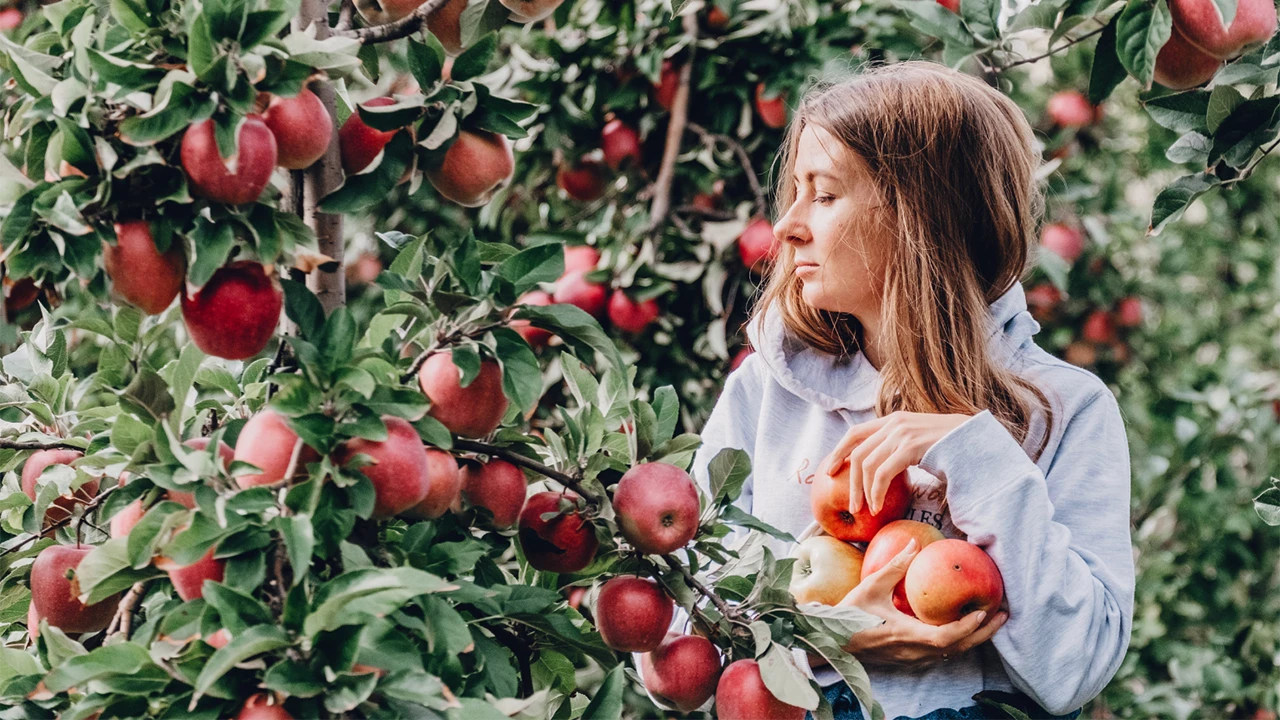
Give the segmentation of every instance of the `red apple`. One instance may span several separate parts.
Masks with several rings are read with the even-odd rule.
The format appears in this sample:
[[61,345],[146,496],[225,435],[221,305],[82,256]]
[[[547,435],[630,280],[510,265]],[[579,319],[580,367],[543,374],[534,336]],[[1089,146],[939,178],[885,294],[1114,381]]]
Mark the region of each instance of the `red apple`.
[[1235,15],[1229,27],[1225,27],[1212,0],[1171,0],[1168,4],[1174,26],[1184,35],[1188,42],[1203,52],[1218,59],[1231,59],[1267,42],[1277,31],[1277,10],[1273,0],[1238,0]]
[[659,647],[665,637],[674,616],[674,602],[654,580],[637,576],[623,575],[612,578],[601,587],[595,606],[596,625],[606,646],[620,652],[650,652]]
[[849,511],[850,466],[847,460],[831,477],[820,474],[814,476],[810,494],[812,512],[819,525],[830,535],[847,542],[869,542],[882,527],[905,516],[911,501],[911,493],[905,473],[901,473],[891,481],[880,512],[874,515],[870,512],[869,505],[865,500],[860,510],[853,515]]
[[15,7],[7,7],[0,10],[0,31],[10,31],[20,27],[24,19],[24,15],[20,9]]
[[115,538],[126,537],[148,511],[143,507],[141,498],[130,503],[111,517],[109,529],[110,537]]
[[1100,114],[1100,108],[1093,106],[1082,93],[1074,90],[1065,90],[1056,93],[1049,99],[1046,109],[1047,115],[1056,126],[1067,128],[1081,128],[1093,124]]
[[729,370],[731,372],[735,370],[742,365],[746,358],[755,352],[753,348],[747,346],[740,348],[730,361]]
[[90,546],[74,546],[52,545],[39,552],[30,569],[31,600],[36,616],[67,633],[83,633],[100,631],[107,627],[114,616],[121,596],[116,595],[91,605],[84,605],[78,599],[81,593],[78,581],[73,577],[68,579],[68,571],[74,570],[94,548]]
[[957,14],[960,12],[960,0],[937,0],[938,4]]
[[619,289],[613,291],[608,303],[608,316],[614,327],[624,332],[637,335],[643,332],[660,314],[656,300],[652,299],[641,301],[634,300],[623,290]]
[[[447,0],[445,5],[428,16],[426,23],[428,30],[438,38],[448,55],[455,57],[461,54],[465,49],[461,40],[461,16],[468,6],[468,0]],[[404,2],[411,3],[414,9],[422,4],[423,0],[391,0],[395,2]]]
[[441,517],[460,497],[462,485],[462,474],[458,464],[453,455],[445,451],[433,448],[426,448],[429,483],[427,495],[416,505],[403,513],[404,516],[415,519],[435,519]]
[[730,18],[728,14],[719,7],[713,5],[708,10],[705,17],[706,28],[713,32],[722,32],[727,29],[730,23]]
[[770,128],[779,129],[785,127],[787,120],[786,94],[782,93],[772,96],[766,96],[766,83],[760,82],[755,89],[755,107],[763,123]]
[[259,693],[249,697],[245,702],[235,720],[293,720],[293,716],[287,712],[273,694],[267,693]]
[[407,420],[392,416],[382,416],[388,437],[380,442],[357,438],[345,442],[335,455],[335,460],[344,465],[358,454],[369,455],[375,463],[358,468],[373,484],[375,491],[374,519],[385,519],[415,507],[427,497],[431,482],[427,453],[415,428]]
[[[83,456],[80,451],[65,449],[35,451],[25,462],[21,475],[21,484],[24,493],[34,502],[37,496],[37,480],[48,466],[58,464],[69,465]],[[58,497],[47,508],[43,523],[47,526],[71,517],[75,506],[87,504],[96,496],[99,488],[99,481],[91,478],[70,494]]]
[[[514,320],[510,323],[510,327],[522,336],[531,347],[538,348],[545,347],[553,335],[550,331],[532,326],[529,320]],[[552,295],[540,290],[533,290],[526,293],[519,298],[516,303],[534,306],[545,306],[553,304]]]
[[1116,336],[1116,328],[1111,315],[1107,310],[1098,309],[1091,312],[1086,318],[1081,329],[1081,337],[1088,342],[1102,344],[1114,340]]
[[[263,471],[259,474],[240,475],[236,479],[239,486],[246,489],[254,486],[269,485],[283,480],[288,469],[298,437],[281,414],[269,409],[264,409],[249,419],[242,429],[234,453],[234,459],[252,464]],[[295,467],[295,475],[306,471],[306,463],[318,461],[320,457],[318,452],[304,443]]]
[[[580,499],[576,494],[567,491],[562,494],[558,492],[540,492],[528,498],[518,520],[520,545],[530,566],[538,570],[561,573],[576,573],[589,565],[594,558],[599,545],[594,526],[578,509]],[[561,497],[572,503],[574,509],[546,520],[541,517],[545,514],[560,512]]]
[[420,387],[431,403],[429,415],[442,423],[452,432],[463,437],[476,438],[486,436],[497,428],[506,412],[509,402],[503,391],[501,367],[496,360],[487,357],[482,361],[480,372],[465,388],[461,386],[461,372],[453,362],[451,350],[432,354],[420,369],[418,374]]
[[230,634],[225,628],[221,628],[203,639],[208,644],[216,649],[220,649],[226,646],[230,642],[232,638]]
[[989,615],[998,609],[1003,598],[1003,581],[996,563],[980,548],[964,540],[946,539],[939,540],[920,550],[909,567],[904,581],[908,600],[917,617],[926,624],[941,625],[956,621],[972,612],[985,611]]
[[570,167],[561,164],[557,172],[557,183],[570,197],[582,202],[592,202],[602,197],[607,189],[609,180],[606,167],[602,162],[593,159],[581,158]]
[[375,253],[364,252],[360,254],[355,260],[348,263],[346,267],[346,278],[349,285],[365,285],[374,283],[383,269],[382,262]]
[[762,271],[767,263],[772,261],[776,257],[780,244],[775,236],[773,226],[766,218],[755,218],[744,230],[738,239],[738,245],[739,255],[743,265],[754,273],[758,273]]
[[299,94],[291,98],[273,97],[264,115],[264,121],[275,137],[278,153],[277,163],[280,167],[297,170],[309,167],[323,156],[329,147],[333,132],[333,120],[318,96],[304,86]]
[[477,207],[487,204],[496,194],[510,183],[514,170],[514,158],[511,146],[506,137],[500,134],[486,131],[463,130],[445,153],[440,166],[426,169],[426,176],[434,188],[445,198],[465,207]]
[[654,96],[658,104],[665,110],[670,111],[674,104],[675,95],[679,85],[680,69],[670,60],[664,60],[661,69],[659,83],[654,86]]
[[126,301],[150,315],[159,314],[169,307],[182,289],[185,276],[185,264],[179,237],[173,237],[168,250],[162,255],[155,245],[148,221],[137,220],[115,224],[116,244],[103,243],[103,259],[106,272],[111,278],[114,292]]
[[1074,263],[1083,253],[1085,246],[1085,238],[1080,232],[1073,228],[1063,224],[1055,223],[1047,226],[1042,230],[1041,245],[1044,249],[1057,255],[1069,263]]
[[525,24],[542,20],[549,17],[565,0],[500,0],[501,4],[510,11],[510,21]]
[[566,275],[575,271],[584,272],[595,270],[601,259],[601,253],[594,247],[587,245],[580,245],[576,246],[566,246],[564,250],[564,274]]
[[275,137],[259,115],[248,115],[238,130],[237,151],[233,158],[222,158],[215,137],[213,120],[205,120],[191,125],[184,134],[181,144],[181,161],[188,178],[192,193],[215,202],[238,205],[256,202],[267,185],[277,164],[277,149]]
[[715,693],[717,717],[721,720],[803,720],[807,714],[805,709],[784,703],[776,698],[764,684],[757,661],[749,659],[743,659],[732,663],[725,668],[719,679]]
[[463,469],[463,495],[471,506],[487,508],[492,513],[494,526],[500,529],[510,527],[516,523],[525,504],[527,489],[527,481],[523,472],[516,466],[504,460],[492,459],[478,467],[468,464]]
[[[385,131],[377,130],[364,123],[357,110],[352,112],[339,131],[340,152],[344,171],[347,175],[358,174],[368,167],[399,130]],[[396,99],[388,97],[378,97],[361,104],[367,107],[378,107],[395,105]]]
[[1170,36],[1157,55],[1154,70],[1154,81],[1173,90],[1183,90],[1200,86],[1212,79],[1224,65],[1222,60],[1203,52],[1192,44],[1175,25],[1172,29]]
[[29,602],[29,606],[26,623],[28,634],[33,642],[39,637],[39,625],[41,618],[35,606],[34,599]]
[[816,535],[801,542],[796,551],[790,591],[798,604],[816,603],[835,607],[857,585],[864,573],[864,563],[863,552],[850,544],[827,535]]
[[1027,303],[1034,317],[1038,320],[1043,320],[1051,316],[1061,305],[1063,298],[1061,291],[1054,285],[1050,283],[1040,283],[1026,291]]
[[[887,565],[914,539],[918,548],[923,548],[937,541],[945,539],[941,531],[932,525],[905,519],[892,522],[883,527],[872,539],[867,547],[861,571],[862,580]],[[894,588],[893,601],[896,608],[903,613],[914,616],[906,595],[905,581],[900,581]]]
[[183,292],[181,303],[184,322],[194,344],[207,354],[231,360],[244,360],[256,356],[266,347],[275,332],[283,305],[283,291],[276,277],[268,274],[260,263],[237,261],[217,270],[206,284],[193,294]]
[[624,474],[615,489],[614,504],[619,528],[624,537],[638,550],[646,554],[666,554],[685,546],[697,533],[699,522],[699,504],[697,490],[688,473],[676,466],[664,463],[645,463],[634,467]]
[[608,302],[608,291],[605,286],[586,280],[586,272],[576,271],[565,274],[558,282],[553,297],[554,302],[573,305],[581,309],[594,317],[599,318],[603,316]]
[[157,568],[167,573],[179,597],[184,601],[188,601],[203,597],[203,584],[206,579],[220,584],[224,579],[226,560],[213,558],[215,549],[211,547],[200,559],[189,565],[180,566],[166,557],[157,557],[154,563]]
[[602,130],[601,143],[606,164],[615,171],[623,168],[624,164],[629,161],[631,165],[639,166],[643,161],[638,132],[620,119],[615,118],[607,123]]
[[1142,301],[1139,297],[1126,297],[1120,301],[1117,307],[1115,315],[1117,323],[1123,327],[1131,328],[1140,326],[1143,321],[1144,312]]
[[646,689],[663,703],[678,708],[681,712],[690,713],[703,705],[714,694],[722,669],[720,652],[710,641],[701,636],[670,633],[656,649],[643,655],[641,659],[641,668]]

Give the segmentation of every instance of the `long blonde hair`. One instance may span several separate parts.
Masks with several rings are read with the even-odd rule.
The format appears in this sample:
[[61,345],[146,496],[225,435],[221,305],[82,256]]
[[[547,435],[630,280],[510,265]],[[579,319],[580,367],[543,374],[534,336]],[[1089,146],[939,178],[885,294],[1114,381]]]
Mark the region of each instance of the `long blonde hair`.
[[[1034,152],[1032,131],[1017,104],[978,79],[927,61],[910,61],[872,68],[844,81],[820,83],[806,94],[788,130],[780,156],[776,203],[780,218],[797,197],[793,172],[800,135],[809,123],[827,130],[865,163],[897,221],[884,279],[881,386],[875,409],[878,417],[897,411],[976,414],[987,409],[1025,446],[1034,410],[1042,409],[1047,423],[1034,456],[1042,454],[1053,423],[1053,410],[1043,391],[992,356],[989,344],[989,305],[1011,288],[1024,274],[1044,202],[1034,176],[1040,160]],[[756,321],[775,306],[787,330],[817,350],[844,357],[857,350],[862,337],[860,323],[851,315],[817,310],[803,302],[801,282],[796,278],[792,246],[784,243],[753,312]]]

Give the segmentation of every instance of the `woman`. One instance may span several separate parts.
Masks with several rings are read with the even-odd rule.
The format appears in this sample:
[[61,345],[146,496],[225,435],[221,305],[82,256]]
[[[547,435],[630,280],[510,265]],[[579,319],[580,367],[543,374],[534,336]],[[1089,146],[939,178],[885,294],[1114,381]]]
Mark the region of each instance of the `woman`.
[[[1004,578],[1007,610],[935,628],[895,610],[889,593],[914,554],[911,548],[844,599],[886,620],[882,626],[852,636],[847,648],[864,663],[887,718],[983,718],[972,696],[986,690],[1024,693],[1049,715],[1071,715],[1101,692],[1120,666],[1130,639],[1134,583],[1129,514],[1130,473],[1124,425],[1113,395],[1096,376],[1048,355],[1031,339],[1040,328],[1027,311],[1022,285],[1041,207],[1031,129],[1015,103],[973,77],[923,61],[881,67],[810,92],[798,110],[782,150],[776,235],[782,246],[747,331],[756,353],[731,375],[704,431],[694,473],[705,485],[707,463],[725,446],[750,453],[754,471],[739,506],[770,524],[798,536],[813,522],[808,491],[814,477],[850,462],[851,507],[881,507],[889,480],[909,467],[914,496],[910,517],[977,544],[994,559]],[[831,668],[814,667],[838,718],[861,718],[859,704]]]

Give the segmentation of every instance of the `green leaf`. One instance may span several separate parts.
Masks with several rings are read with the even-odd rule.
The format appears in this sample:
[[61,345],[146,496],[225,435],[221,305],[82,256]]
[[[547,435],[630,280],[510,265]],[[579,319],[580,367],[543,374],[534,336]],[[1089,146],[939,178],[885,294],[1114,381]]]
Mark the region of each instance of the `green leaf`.
[[1232,114],[1235,109],[1245,102],[1244,96],[1235,88],[1229,85],[1217,85],[1210,92],[1209,101],[1205,116],[1206,125],[1211,134],[1216,132],[1223,122]]
[[0,687],[4,686],[10,679],[17,676],[43,674],[43,670],[38,659],[29,653],[16,648],[6,647],[0,647]]
[[1096,45],[1091,68],[1088,92],[1089,102],[1095,105],[1101,104],[1128,75],[1117,53],[1117,30],[1120,16],[1118,13],[1105,27]]
[[724,522],[743,527],[759,530],[779,539],[792,543],[796,542],[794,536],[767,523],[753,515],[742,510],[734,505],[727,505],[724,509],[722,515]]
[[237,635],[223,648],[218,650],[207,660],[196,681],[192,705],[202,696],[224,675],[238,664],[252,657],[283,648],[292,645],[283,628],[273,625],[260,625],[251,628]]
[[278,525],[286,544],[291,565],[293,569],[292,586],[297,586],[307,575],[307,570],[311,564],[311,557],[316,544],[311,518],[307,515],[295,515],[278,519]]
[[419,87],[425,91],[433,87],[441,80],[443,65],[446,56],[445,51],[439,40],[431,33],[424,33],[425,43],[412,38],[408,42],[407,53],[410,70]]
[[591,353],[584,353],[583,350],[590,349],[602,354],[609,364],[619,372],[625,374],[626,370],[615,343],[601,328],[598,322],[589,314],[577,307],[565,304],[555,304],[546,306],[524,306],[514,316],[519,319],[528,319],[533,326],[549,330],[561,336],[567,342],[575,346],[576,353],[583,357],[590,357]]
[[1146,88],[1150,87],[1153,79],[1156,55],[1171,36],[1172,20],[1165,0],[1157,0],[1153,4],[1147,0],[1128,0],[1128,4],[1120,15],[1117,26],[1117,54],[1122,65]]
[[766,687],[774,697],[785,703],[810,710],[817,709],[819,702],[819,695],[810,682],[798,667],[790,651],[777,643],[771,643],[769,648],[758,661],[761,677]]
[[175,70],[170,72],[161,83],[161,88],[155,95],[155,105],[145,113],[128,117],[119,123],[119,135],[124,142],[137,146],[147,146],[156,144],[187,128],[194,123],[209,118],[216,107],[214,99],[208,95],[200,93],[190,84],[196,80],[189,72]]
[[451,71],[451,77],[454,82],[461,82],[470,80],[484,73],[496,50],[498,39],[496,33],[489,33],[482,38],[456,58]]
[[1000,39],[999,24],[999,17],[1001,10],[1001,2],[997,0],[960,0],[960,13],[963,20],[970,30],[983,39],[989,41],[995,41]]
[[1215,176],[1208,173],[1199,173],[1179,178],[1161,191],[1154,202],[1148,234],[1157,234],[1169,223],[1180,217],[1188,205],[1203,193],[1219,185],[1221,181]]
[[[154,66],[129,61],[112,55],[108,55],[88,47],[86,52],[95,71],[102,79],[121,87],[125,93],[139,90],[156,85],[165,76],[165,70]],[[112,5],[122,4],[125,0],[113,0]]]
[[225,265],[235,243],[235,227],[229,222],[213,222],[202,216],[196,219],[195,226],[190,234],[191,241],[195,248],[195,255],[187,270],[187,282],[197,287],[202,287],[210,280],[215,272]]
[[624,708],[623,697],[626,684],[623,664],[617,664],[607,675],[591,701],[583,712],[582,717],[594,720],[620,720]]
[[146,668],[153,665],[146,649],[139,645],[129,642],[122,642],[97,648],[89,653],[71,658],[53,669],[44,679],[46,687],[52,692],[61,693],[75,686],[83,687],[87,683],[93,680],[112,675],[130,675],[141,672]]
[[530,347],[519,334],[508,328],[500,328],[493,332],[497,345],[497,352],[502,361],[503,386],[504,394],[518,406],[522,412],[527,412],[536,407],[542,395],[542,373],[536,356]]
[[444,592],[455,588],[441,578],[411,567],[401,567],[392,569],[362,569],[348,572],[323,585],[317,593],[314,609],[304,621],[304,632],[309,636],[346,625],[364,622],[370,617],[384,615],[397,609],[411,598],[428,593]]
[[1254,498],[1254,505],[1255,511],[1266,524],[1272,526],[1280,526],[1280,489],[1275,478],[1272,478],[1272,487],[1268,488]]
[[549,243],[528,248],[519,252],[500,264],[497,269],[497,274],[511,282],[518,296],[530,290],[540,283],[554,282],[564,274],[564,258],[561,246]]
[[360,174],[348,176],[342,186],[324,198],[321,204],[321,211],[333,213],[352,213],[361,211],[384,199],[399,182],[407,167],[413,151],[413,142],[407,132],[398,132],[383,149],[380,162]]
[[302,283],[289,279],[282,279],[281,281],[285,294],[285,306],[286,316],[298,326],[301,337],[315,343],[325,323],[325,317],[323,307],[313,292]]
[[160,572],[149,566],[139,570],[133,570],[128,551],[128,536],[111,539],[95,548],[82,559],[76,570],[76,577],[79,588],[81,603],[92,604],[103,601],[144,580],[161,576]]
[[169,365],[169,380],[171,391],[177,405],[169,418],[170,428],[174,436],[181,436],[183,418],[187,397],[193,386],[196,375],[205,357],[204,353],[193,343],[188,343],[181,350],[179,358],[176,362]]
[[160,421],[176,408],[174,401],[163,378],[153,371],[144,367],[136,375],[119,397],[119,401],[122,407],[145,419]]
[[883,709],[873,697],[869,677],[861,663],[852,655],[844,651],[836,641],[827,635],[815,633],[796,636],[826,660],[837,671],[852,690],[855,696],[863,706],[872,709],[872,720],[883,720],[885,716]]
[[708,466],[711,494],[714,503],[726,502],[731,503],[737,500],[741,493],[745,482],[751,473],[751,464],[749,455],[740,449],[724,448],[711,460]]

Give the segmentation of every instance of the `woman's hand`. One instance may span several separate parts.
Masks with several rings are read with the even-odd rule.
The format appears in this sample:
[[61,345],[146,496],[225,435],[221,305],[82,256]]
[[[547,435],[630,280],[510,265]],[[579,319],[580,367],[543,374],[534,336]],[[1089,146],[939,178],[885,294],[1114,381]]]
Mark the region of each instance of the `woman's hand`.
[[853,606],[885,619],[885,624],[853,634],[845,648],[864,663],[913,667],[949,660],[989,640],[1008,618],[1008,612],[1001,610],[988,619],[985,612],[974,612],[952,623],[940,626],[929,625],[898,610],[892,602],[893,589],[905,575],[908,566],[920,549],[914,538],[891,562],[859,583],[841,602],[839,606]]
[[846,463],[850,466],[849,512],[854,514],[861,510],[865,498],[872,514],[878,513],[882,507],[891,480],[910,466],[918,464],[929,449],[939,440],[972,416],[961,414],[939,414],[898,411],[883,417],[853,426],[818,467],[818,473],[828,476],[838,475]]

